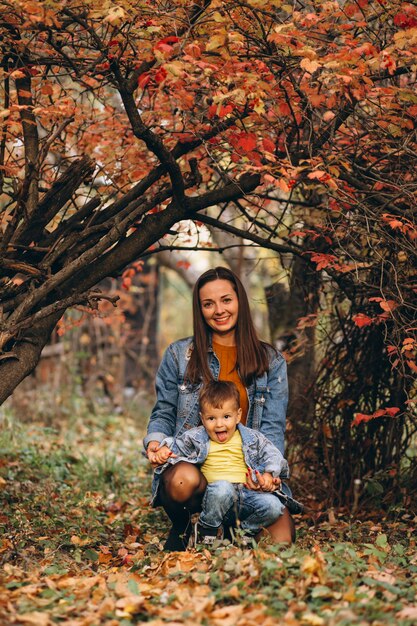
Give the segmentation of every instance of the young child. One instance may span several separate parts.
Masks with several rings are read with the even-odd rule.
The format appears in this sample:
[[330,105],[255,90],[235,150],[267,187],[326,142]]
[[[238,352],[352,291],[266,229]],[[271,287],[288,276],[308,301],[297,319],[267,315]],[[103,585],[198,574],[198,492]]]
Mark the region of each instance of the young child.
[[[197,535],[199,542],[211,544],[219,534],[221,535],[221,525],[234,526],[239,519],[241,529],[253,537],[262,529],[274,523],[283,512],[285,505],[272,493],[281,483],[280,477],[288,477],[289,471],[287,462],[277,448],[261,433],[241,425],[241,410],[238,390],[234,382],[214,381],[203,387],[200,393],[200,413],[202,426],[191,429],[174,438],[165,438],[157,452],[157,463],[165,464],[156,469],[159,474],[170,464],[185,461],[199,465],[200,469],[208,483],[202,504],[202,509],[197,526]],[[258,486],[258,490],[251,489],[246,486],[249,473]]]

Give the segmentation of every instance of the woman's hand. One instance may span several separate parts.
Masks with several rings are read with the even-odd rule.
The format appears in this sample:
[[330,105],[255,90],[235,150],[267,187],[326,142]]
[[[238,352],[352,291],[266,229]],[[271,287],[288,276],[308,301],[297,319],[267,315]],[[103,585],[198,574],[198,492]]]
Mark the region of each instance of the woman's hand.
[[258,470],[254,470],[257,480],[256,482],[253,480],[252,471],[249,467],[247,474],[247,481],[245,485],[249,489],[261,491],[266,492],[272,492],[278,488],[281,484],[281,478],[274,478],[271,474],[266,472],[262,475]]
[[147,456],[153,468],[157,467],[166,463],[168,458],[177,456],[166,446],[160,447],[160,443],[157,441],[152,441],[148,444],[147,451]]

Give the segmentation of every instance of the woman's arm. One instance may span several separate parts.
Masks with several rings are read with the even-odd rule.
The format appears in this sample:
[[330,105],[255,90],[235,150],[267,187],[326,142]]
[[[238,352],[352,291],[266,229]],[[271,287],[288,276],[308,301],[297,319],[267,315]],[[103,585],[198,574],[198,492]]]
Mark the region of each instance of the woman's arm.
[[167,437],[174,436],[175,432],[177,416],[178,394],[178,363],[172,345],[167,348],[164,354],[156,375],[155,388],[156,386],[156,402],[151,413],[148,425],[147,434],[144,440],[144,445],[145,449],[151,444],[159,443]]
[[260,432],[268,438],[278,449],[283,455],[285,446],[284,442],[286,422],[286,413],[288,402],[288,387],[286,362],[280,353],[272,358],[267,380],[268,391],[265,395],[265,401],[262,412],[262,418],[260,426]]

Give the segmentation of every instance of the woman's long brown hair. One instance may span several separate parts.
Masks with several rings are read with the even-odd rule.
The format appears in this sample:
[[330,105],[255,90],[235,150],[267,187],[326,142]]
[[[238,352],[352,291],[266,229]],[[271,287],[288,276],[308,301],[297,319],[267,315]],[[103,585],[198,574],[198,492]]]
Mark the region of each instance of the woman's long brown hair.
[[187,379],[194,384],[202,380],[206,383],[213,379],[208,363],[208,350],[210,346],[211,331],[204,319],[202,314],[199,294],[202,287],[209,282],[220,279],[229,281],[237,295],[239,304],[238,315],[238,320],[236,325],[237,367],[239,375],[246,386],[250,384],[254,378],[260,376],[269,369],[269,361],[267,351],[267,344],[259,340],[253,323],[246,292],[240,280],[232,271],[225,267],[219,266],[202,274],[197,281],[193,290],[193,309],[194,343],[186,373]]

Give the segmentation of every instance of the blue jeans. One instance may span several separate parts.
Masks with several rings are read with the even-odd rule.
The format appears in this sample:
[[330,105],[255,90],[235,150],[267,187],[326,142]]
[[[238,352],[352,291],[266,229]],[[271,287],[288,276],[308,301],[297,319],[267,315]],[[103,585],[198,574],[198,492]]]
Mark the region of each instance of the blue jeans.
[[277,497],[271,493],[255,491],[246,488],[241,484],[231,483],[223,479],[209,484],[204,495],[200,517],[200,521],[203,525],[216,528],[223,524],[233,526],[239,520],[241,528],[249,533],[254,534],[274,523],[282,514],[285,507]]

